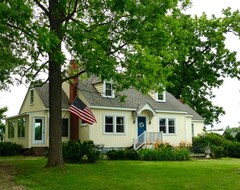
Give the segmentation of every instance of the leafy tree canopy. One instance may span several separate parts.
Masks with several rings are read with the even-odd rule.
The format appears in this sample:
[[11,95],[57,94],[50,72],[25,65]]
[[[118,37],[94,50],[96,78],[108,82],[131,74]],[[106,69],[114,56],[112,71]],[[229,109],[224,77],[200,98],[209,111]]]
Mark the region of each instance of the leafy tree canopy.
[[205,14],[199,17],[192,17],[189,15],[185,15],[180,12],[176,12],[172,15],[170,23],[175,23],[170,25],[168,38],[169,40],[169,53],[162,52],[161,40],[156,39],[151,45],[155,47],[153,51],[155,55],[162,57],[169,55],[168,59],[164,59],[163,64],[164,66],[172,68],[172,75],[169,75],[167,80],[174,85],[167,86],[167,90],[171,92],[175,97],[183,99],[185,103],[189,104],[192,107],[205,119],[205,124],[210,125],[215,121],[218,122],[218,117],[225,113],[222,107],[214,106],[211,101],[215,96],[212,91],[213,88],[217,88],[221,86],[225,77],[233,77],[240,78],[240,73],[239,66],[240,62],[236,58],[236,52],[228,50],[225,45],[225,41],[229,26],[233,22],[226,22],[226,18],[217,18],[213,15],[209,20]]
[[5,131],[5,123],[4,125],[3,120],[6,116],[4,114],[7,110],[7,109],[5,106],[4,108],[0,108],[0,143],[3,138]]

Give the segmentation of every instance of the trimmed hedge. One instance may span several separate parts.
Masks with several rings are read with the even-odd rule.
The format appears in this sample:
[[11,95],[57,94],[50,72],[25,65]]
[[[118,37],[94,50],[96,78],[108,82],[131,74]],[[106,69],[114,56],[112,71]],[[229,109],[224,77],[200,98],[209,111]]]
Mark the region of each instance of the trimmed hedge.
[[21,153],[22,149],[22,145],[16,144],[17,143],[7,142],[0,142],[0,156],[12,156],[19,155]]

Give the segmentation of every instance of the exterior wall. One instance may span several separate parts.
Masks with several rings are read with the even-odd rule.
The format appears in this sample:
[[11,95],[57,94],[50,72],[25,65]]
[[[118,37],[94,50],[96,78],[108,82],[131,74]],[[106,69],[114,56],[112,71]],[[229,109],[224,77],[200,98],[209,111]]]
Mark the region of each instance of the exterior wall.
[[152,91],[148,93],[155,101],[156,99],[156,92]]
[[186,141],[183,143],[186,143],[190,145],[192,144],[192,117],[190,116],[186,116]]
[[98,92],[102,95],[104,94],[103,89],[103,83],[98,83],[94,85],[94,86]]
[[[29,127],[28,128],[29,124],[29,116],[27,115],[23,115],[25,116],[21,116],[7,119],[6,122],[5,140],[7,142],[11,142],[15,143],[20,144],[24,147],[22,148],[27,148],[29,145],[29,129],[28,131]],[[23,137],[18,137],[18,120],[22,118],[25,118],[25,136]],[[9,130],[9,125],[8,127],[10,121],[14,121],[14,136],[13,138],[9,138],[8,134]]]
[[90,125],[85,124],[83,125],[80,124],[79,129],[79,138],[81,141],[81,142],[85,140],[90,140],[89,135],[90,137],[89,132]]
[[[33,88],[34,89],[29,89],[25,97],[24,101],[20,110],[19,113],[20,114],[32,112],[38,112],[46,110],[46,109],[43,104],[42,101],[39,96],[36,90]],[[33,90],[34,94],[34,101],[31,105],[30,100],[30,91]]]
[[[134,124],[132,118],[131,111],[124,111],[118,110],[120,111],[110,110],[100,110],[92,109],[93,113],[97,119],[97,123],[92,124],[94,125],[89,125],[90,139],[94,141],[95,144],[104,144],[104,147],[108,147],[112,148],[119,147],[128,147],[132,145],[133,143],[133,138],[135,138],[137,134],[136,128],[136,124]],[[106,134],[104,131],[104,122],[105,116],[123,116],[125,119],[125,133],[123,134]]]
[[152,130],[158,132],[159,130],[159,119],[162,118],[174,119],[175,121],[175,134],[163,134],[163,140],[161,141],[166,142],[172,144],[170,145],[178,146],[182,141],[187,142],[185,141],[189,141],[192,139],[187,139],[186,130],[186,119],[185,114],[177,113],[169,113],[159,112],[161,113],[157,113],[157,114],[152,120],[151,124],[152,126]]
[[[47,111],[44,111],[40,112],[34,112],[27,115],[21,116],[22,115],[11,118],[6,119],[6,141],[8,142],[12,142],[23,145],[23,148],[40,147],[48,147],[49,145],[49,112]],[[39,119],[43,119],[44,123],[43,142],[38,142],[34,141],[34,130],[33,125],[34,127],[34,121],[36,118]],[[26,119],[25,133],[25,137],[17,137],[18,133],[17,120],[23,117],[27,118]],[[68,137],[62,137],[62,141],[65,142],[70,140],[70,127],[69,114],[67,111],[63,111],[65,112],[62,112],[62,118],[64,118],[68,119]],[[9,126],[8,125],[9,121],[13,121],[14,120],[15,121],[14,130],[14,138],[9,138],[8,135]]]
[[196,121],[196,120],[192,122],[194,127],[194,137],[195,137],[199,134],[203,134],[204,133],[203,128],[204,130],[204,125],[202,121]]
[[69,91],[70,87],[69,83],[65,81],[64,83],[63,81],[62,88],[63,90],[67,96],[68,97],[70,97],[70,89]]
[[[49,119],[49,115],[48,111],[41,111],[39,112],[34,112],[30,114],[29,131],[29,147],[26,148],[37,147],[48,147],[49,145]],[[36,119],[43,119],[44,123],[44,129],[43,127],[44,132],[43,137],[43,143],[40,143],[34,142],[34,130],[33,125],[34,127],[34,120]]]
[[[93,112],[98,122],[82,128],[80,136],[84,134],[84,130],[90,129],[89,130],[89,139],[93,140],[95,144],[104,144],[106,148],[111,148],[128,147],[133,145],[133,139],[137,137],[138,126],[137,125],[137,119],[135,123],[133,122],[132,111],[112,110],[102,110],[92,109]],[[191,126],[191,117],[186,117],[186,115],[182,113],[166,113],[162,112],[155,115],[150,122],[148,112],[143,110],[138,116],[146,116],[146,132],[159,132],[159,118],[170,118],[175,120],[175,134],[163,134],[163,142],[167,142],[175,146],[177,146],[183,142],[191,144],[192,143]],[[125,134],[106,134],[104,131],[104,122],[105,116],[124,116],[125,120]]]

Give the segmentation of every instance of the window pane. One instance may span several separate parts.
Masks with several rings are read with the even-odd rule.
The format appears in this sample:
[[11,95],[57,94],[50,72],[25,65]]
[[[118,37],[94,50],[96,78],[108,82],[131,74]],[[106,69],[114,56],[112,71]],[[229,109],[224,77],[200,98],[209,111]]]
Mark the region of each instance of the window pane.
[[25,129],[26,123],[25,118],[22,118],[18,119],[17,123],[18,121],[18,137],[25,137]]
[[35,127],[34,125],[35,129],[35,139],[33,140],[42,140],[42,125],[43,127],[42,119],[36,119],[35,122]]
[[68,119],[62,119],[62,137],[68,137]]
[[105,86],[105,95],[108,96],[112,96],[112,84],[110,83],[106,83]]
[[173,119],[169,119],[168,121],[169,129],[169,133],[175,133],[175,120]]
[[163,131],[161,132],[166,133],[166,119],[160,119],[159,122],[159,128],[160,132]]
[[119,133],[124,133],[124,117],[117,117],[116,120],[117,120],[116,123],[117,123],[116,128],[116,132]]
[[107,116],[106,118],[105,116],[105,132],[113,132],[113,117],[111,117]]
[[163,96],[164,98],[163,93],[163,92],[159,93],[158,94],[158,100],[163,100]]
[[9,122],[8,120],[8,138],[14,138],[14,131],[15,121],[14,120],[10,120]]

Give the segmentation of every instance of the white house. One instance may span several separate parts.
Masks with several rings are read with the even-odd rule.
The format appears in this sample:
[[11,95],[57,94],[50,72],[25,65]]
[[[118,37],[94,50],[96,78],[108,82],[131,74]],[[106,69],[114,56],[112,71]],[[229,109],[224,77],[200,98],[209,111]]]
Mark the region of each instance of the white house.
[[[64,82],[62,89],[62,141],[69,141],[70,139],[93,140],[95,144],[104,144],[105,149],[128,147],[132,146],[136,148],[146,143],[152,143],[155,141],[164,141],[176,146],[183,142],[188,143],[192,143],[192,137],[202,132],[204,126],[203,122],[203,118],[187,105],[180,102],[171,94],[167,92],[158,93],[152,92],[145,95],[141,93],[133,88],[123,91],[120,95],[126,95],[126,99],[123,103],[120,97],[115,95],[114,91],[110,82],[100,80],[99,78],[93,76],[79,83],[76,79],[73,85]],[[48,147],[49,143],[49,110],[48,95],[49,85],[45,84],[41,87],[29,88],[21,107],[18,115],[6,119],[6,141],[22,144],[24,148],[41,147]],[[91,109],[96,118],[97,122],[92,125],[87,124],[68,112],[70,103],[76,95]]]

